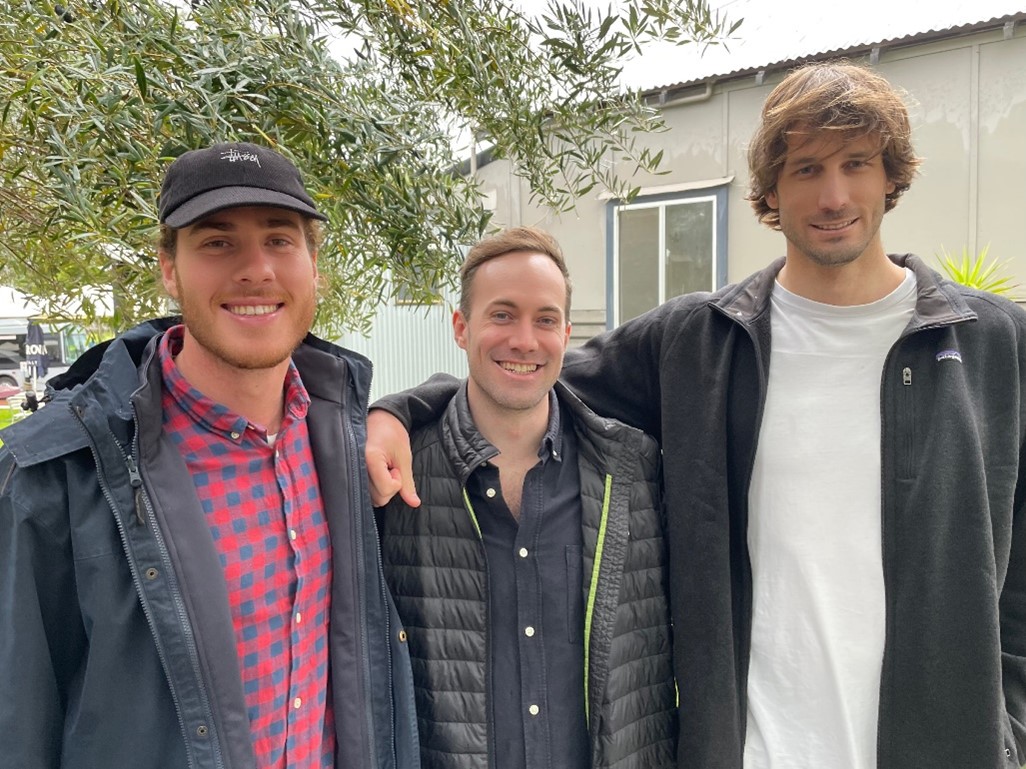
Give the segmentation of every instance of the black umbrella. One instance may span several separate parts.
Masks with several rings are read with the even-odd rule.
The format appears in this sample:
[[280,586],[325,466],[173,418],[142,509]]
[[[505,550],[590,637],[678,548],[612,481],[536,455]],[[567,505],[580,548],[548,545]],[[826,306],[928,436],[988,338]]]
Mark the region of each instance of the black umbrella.
[[33,321],[29,321],[25,341],[25,353],[26,361],[34,366],[35,372],[35,377],[42,377],[47,375],[48,371],[49,354],[46,347],[42,328]]

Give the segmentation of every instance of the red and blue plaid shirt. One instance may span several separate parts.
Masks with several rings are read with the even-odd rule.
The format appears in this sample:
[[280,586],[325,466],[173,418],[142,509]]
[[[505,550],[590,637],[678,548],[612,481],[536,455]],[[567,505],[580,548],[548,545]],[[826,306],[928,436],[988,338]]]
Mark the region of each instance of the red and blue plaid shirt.
[[182,347],[183,327],[177,326],[166,333],[158,346],[163,375],[163,427],[185,459],[224,571],[258,769],[321,769],[334,766],[335,736],[329,681],[328,635],[332,568],[330,540],[305,420],[310,401],[294,363],[289,368],[284,387],[285,407],[282,425],[273,446],[268,443],[266,431],[204,396],[183,378],[173,360]]

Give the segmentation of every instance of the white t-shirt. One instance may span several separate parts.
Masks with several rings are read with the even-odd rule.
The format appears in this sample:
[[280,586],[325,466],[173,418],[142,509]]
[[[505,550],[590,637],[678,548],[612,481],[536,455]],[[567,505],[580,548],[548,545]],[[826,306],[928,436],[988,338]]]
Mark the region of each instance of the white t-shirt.
[[887,354],[911,318],[915,300],[915,277],[908,269],[903,283],[884,299],[862,306],[830,306],[799,297],[776,284],[771,299],[772,350],[767,395],[750,489],[748,539],[753,575],[753,622],[748,694],[748,722],[744,758],[744,769],[875,769],[880,677],[885,635],[885,602],[882,565],[881,524],[880,392],[883,365]]

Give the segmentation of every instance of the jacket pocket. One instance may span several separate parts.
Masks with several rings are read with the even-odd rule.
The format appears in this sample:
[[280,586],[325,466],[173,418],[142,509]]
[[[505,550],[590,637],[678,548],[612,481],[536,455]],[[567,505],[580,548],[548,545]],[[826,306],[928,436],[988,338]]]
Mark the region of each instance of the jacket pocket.
[[901,461],[899,465],[899,477],[903,479],[915,478],[916,462],[915,427],[915,411],[914,392],[912,388],[912,368],[904,366],[901,373],[902,378],[901,395],[899,402],[899,418],[897,424],[901,425],[900,442],[900,451]]
[[1004,751],[1005,765],[1011,768],[1020,769],[1022,763],[1019,758],[1019,750],[1015,736],[1009,719],[1007,717],[1003,720],[1002,727],[1002,733],[1004,745]]
[[583,574],[583,547],[578,545],[570,545],[565,547],[566,573],[566,589],[564,593],[567,606],[566,615],[567,619],[568,641],[572,644],[579,645],[583,643],[584,607]]

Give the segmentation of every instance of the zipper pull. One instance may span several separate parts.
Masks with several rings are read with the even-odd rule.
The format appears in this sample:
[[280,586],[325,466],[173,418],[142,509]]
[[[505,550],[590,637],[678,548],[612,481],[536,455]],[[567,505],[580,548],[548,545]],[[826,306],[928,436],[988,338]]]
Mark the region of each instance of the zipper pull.
[[140,524],[144,524],[142,497],[142,478],[134,459],[131,455],[126,455],[126,463],[129,476],[130,484],[134,491],[135,505],[135,510],[136,516]]
[[902,371],[902,382],[904,386],[912,386],[912,371],[910,367],[905,367]]

